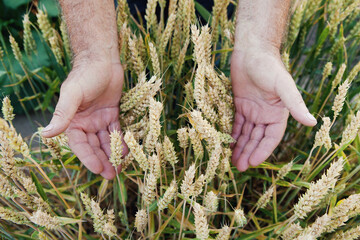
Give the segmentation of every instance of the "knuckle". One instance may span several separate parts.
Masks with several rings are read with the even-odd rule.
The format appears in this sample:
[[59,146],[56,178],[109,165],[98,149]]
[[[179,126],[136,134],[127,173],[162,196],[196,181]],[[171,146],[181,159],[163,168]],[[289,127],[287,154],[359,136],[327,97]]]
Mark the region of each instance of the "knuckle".
[[66,112],[61,108],[57,107],[54,112],[53,114],[54,116],[63,120],[69,122],[70,120],[67,116]]

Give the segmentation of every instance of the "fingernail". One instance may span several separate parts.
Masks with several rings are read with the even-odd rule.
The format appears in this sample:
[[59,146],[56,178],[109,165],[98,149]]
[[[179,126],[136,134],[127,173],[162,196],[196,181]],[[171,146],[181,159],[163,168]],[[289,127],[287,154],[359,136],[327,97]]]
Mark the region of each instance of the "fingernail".
[[52,130],[53,129],[53,125],[51,124],[50,124],[44,128],[43,131],[47,132],[48,131]]
[[312,121],[316,121],[316,119],[312,114],[308,113],[306,115],[308,119]]

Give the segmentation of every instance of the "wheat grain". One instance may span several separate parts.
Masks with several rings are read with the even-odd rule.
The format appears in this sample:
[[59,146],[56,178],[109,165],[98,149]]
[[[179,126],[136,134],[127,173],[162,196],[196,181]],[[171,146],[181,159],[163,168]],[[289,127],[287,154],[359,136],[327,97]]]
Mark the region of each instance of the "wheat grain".
[[147,3],[146,10],[145,19],[147,22],[147,29],[149,29],[156,26],[157,21],[156,12],[155,14],[157,4],[157,0],[149,0]]
[[50,37],[54,36],[53,35],[53,28],[52,28],[50,23],[48,19],[47,13],[41,10],[38,10],[38,12],[36,15],[38,24],[43,36],[43,38],[47,41],[49,41]]
[[350,86],[350,85],[347,79],[344,83],[339,86],[338,93],[335,98],[334,101],[334,105],[333,103],[332,109],[334,113],[334,119],[338,116],[341,111],[343,107],[346,95],[348,90]]
[[215,177],[216,171],[219,165],[220,161],[220,156],[222,152],[222,150],[220,142],[218,142],[215,146],[211,153],[210,159],[209,159],[207,167],[205,174],[205,178],[208,183],[211,182],[214,177]]
[[131,153],[134,158],[139,164],[139,165],[145,172],[149,167],[149,165],[146,156],[143,151],[141,147],[136,141],[132,133],[127,131],[124,137],[124,140],[126,143]]
[[165,192],[163,196],[158,202],[158,209],[161,211],[167,207],[176,196],[177,192],[177,184],[175,180],[173,180],[168,188]]
[[25,224],[29,222],[27,218],[22,214],[19,212],[14,211],[14,210],[2,207],[0,207],[0,218],[7,221],[10,221],[16,224]]
[[128,39],[128,45],[131,55],[131,63],[137,75],[140,75],[144,70],[144,65],[142,59],[141,59],[138,47],[136,45],[137,40],[136,36],[133,36],[134,39],[133,40],[130,36]]
[[205,175],[201,174],[196,180],[193,184],[192,186],[192,190],[191,194],[194,198],[195,197],[199,196],[202,192],[204,187],[205,181]]
[[224,177],[225,173],[231,171],[230,165],[230,161],[232,154],[232,150],[229,148],[223,148],[223,152],[222,157],[220,160],[219,171],[219,176],[222,180]]
[[3,116],[6,121],[10,121],[10,122],[14,119],[15,115],[13,112],[14,108],[13,110],[10,99],[7,96],[3,98],[2,103],[2,112]]
[[81,193],[80,195],[83,203],[88,213],[92,217],[94,230],[99,233],[103,233],[111,237],[115,235],[116,235],[116,228],[114,225],[114,221],[115,217],[113,211],[114,210],[107,210],[107,214],[104,214],[102,209],[100,207],[99,203],[95,202],[94,200],[89,198],[85,193]]
[[153,172],[150,172],[147,176],[146,180],[146,184],[143,193],[142,198],[147,206],[151,204],[154,201],[156,193],[157,178]]
[[[332,47],[329,52],[330,56],[336,57],[334,56],[337,54],[341,47],[344,47],[345,40],[344,36],[341,36],[335,43]],[[320,50],[321,50],[319,46],[318,48]]]
[[154,94],[153,92],[154,90],[158,90],[161,84],[161,79],[159,79],[155,76],[151,77],[149,81],[146,81],[145,80],[145,75],[143,78],[144,73],[139,75],[141,76],[139,77],[140,81],[144,81],[144,83],[140,83],[131,91],[127,93],[122,97],[121,102],[120,109],[125,112],[135,107],[145,99],[149,99],[150,96]]
[[268,204],[271,199],[271,198],[273,195],[275,188],[274,186],[270,186],[268,190],[260,197],[256,205],[259,207],[257,208],[263,208]]
[[167,23],[164,32],[163,32],[161,37],[160,44],[159,49],[160,47],[160,53],[163,54],[171,36],[174,28],[176,17],[176,13],[172,13],[169,17],[167,21]]
[[340,21],[346,20],[344,19],[347,18],[355,9],[359,8],[360,4],[360,1],[359,0],[355,0],[355,1],[351,3],[351,4],[347,6],[345,10],[341,13],[340,17]]
[[218,208],[218,204],[219,204],[217,195],[212,191],[211,191],[207,193],[204,199],[204,203],[205,209],[209,212],[216,212]]
[[156,145],[156,152],[158,156],[161,166],[164,167],[166,166],[166,161],[164,156],[163,145],[161,143],[157,142]]
[[123,149],[122,140],[122,135],[120,132],[120,131],[115,130],[110,133],[110,148],[111,152],[109,161],[111,162],[114,167],[118,167],[122,162]]
[[315,0],[313,1],[307,1],[306,9],[304,19],[304,21],[307,21],[317,10],[322,1],[320,0]]
[[217,236],[216,235],[216,240],[228,240],[230,237],[231,229],[226,225],[224,225],[221,229]]
[[159,120],[163,107],[162,103],[156,101],[152,98],[150,98],[149,103],[149,125],[150,129],[147,135],[145,142],[145,148],[148,153],[150,153],[154,151],[156,142],[158,141],[158,138],[160,134],[161,129],[161,125]]
[[158,155],[154,154],[148,157],[150,167],[150,171],[153,172],[155,178],[158,179],[161,177],[161,163],[159,158]]
[[29,157],[30,155],[30,150],[28,146],[21,136],[22,135],[18,134],[13,126],[9,126],[7,122],[4,120],[0,118],[0,129],[2,132],[2,139],[10,144],[11,148],[19,152],[25,157]]
[[322,216],[317,218],[314,223],[304,229],[296,239],[296,240],[300,240],[307,239],[306,236],[311,236],[315,239],[316,239],[321,236],[325,229],[327,224],[329,223],[331,218],[326,214]]
[[[179,53],[178,58],[176,62],[175,68],[174,72],[175,71],[176,76],[180,77],[184,64],[187,50],[189,46],[190,40],[188,37],[185,41],[185,42]],[[180,42],[179,44],[179,49],[180,47]],[[175,38],[176,37],[172,38],[175,39]],[[175,49],[174,51],[176,51]],[[175,36],[175,33],[174,34]]]
[[165,160],[169,162],[174,168],[175,166],[175,165],[178,161],[175,150],[173,144],[167,136],[164,137],[163,148]]
[[219,140],[219,134],[214,127],[211,126],[202,116],[200,111],[194,110],[190,113],[190,121],[191,123],[195,129],[200,135],[199,134],[200,139],[205,139],[208,143],[210,147],[214,147]]
[[179,146],[185,150],[187,147],[188,149],[189,139],[188,128],[184,127],[185,128],[181,128],[177,130],[177,135],[179,143]]
[[338,203],[330,215],[331,219],[331,221],[327,224],[326,229],[324,232],[332,232],[339,227],[345,224],[353,215],[357,215],[357,212],[358,204],[360,200],[360,194],[355,194],[351,195],[347,198],[343,200],[339,201],[339,205]]
[[300,225],[300,223],[293,223],[288,226],[287,227],[283,232],[281,236],[282,239],[284,240],[293,239],[299,235],[303,230],[303,229]]
[[237,225],[237,226],[241,228],[242,227],[247,223],[247,219],[246,218],[243,210],[239,208],[240,209],[235,209],[234,214],[235,221]]
[[14,39],[12,35],[9,35],[9,39],[12,51],[14,55],[16,60],[22,65],[24,65],[24,63],[20,49],[18,44],[15,39]]
[[53,36],[49,38],[49,42],[51,47],[51,49],[54,55],[57,62],[58,63],[61,65],[63,65],[63,63],[62,59],[63,53],[61,49],[59,44],[59,40],[56,34],[53,34]]
[[62,40],[67,57],[72,57],[72,54],[70,42],[68,34],[67,29],[66,23],[64,19],[63,18],[60,25],[60,29]]
[[159,59],[156,48],[155,47],[152,42],[149,42],[149,47],[151,59],[153,70],[155,75],[160,76],[161,73]]
[[334,240],[351,240],[358,239],[360,235],[360,226],[356,226],[358,227],[351,228],[344,232],[345,231],[340,231],[336,233],[336,235],[331,239]]
[[294,207],[294,216],[297,218],[302,219],[319,204],[329,190],[329,189],[333,188],[343,168],[343,161],[342,157],[337,161],[332,163],[330,167],[325,174],[323,174],[321,178],[317,182],[312,182],[308,190],[299,198],[298,203]]
[[355,78],[358,74],[360,70],[360,60],[352,69],[349,74],[347,78],[349,81],[350,84]]
[[61,149],[57,142],[52,138],[47,138],[41,137],[43,144],[45,144],[50,150],[52,157],[56,159],[61,159]]
[[293,161],[292,161],[288,163],[283,166],[278,172],[276,179],[278,180],[282,180],[291,170],[293,166]]
[[346,69],[346,64],[343,63],[340,67],[333,81],[332,82],[332,89],[333,89],[338,85],[340,84],[341,80]]
[[300,26],[303,18],[306,7],[308,1],[307,0],[303,0],[296,9],[291,19],[290,25],[289,26],[289,30],[287,44],[289,46],[291,46],[297,37],[299,33]]
[[148,216],[146,210],[142,209],[140,210],[138,210],[135,216],[135,226],[137,230],[137,231],[141,232],[144,231],[147,225],[148,220]]
[[323,124],[320,129],[316,132],[315,137],[315,142],[313,146],[313,147],[324,146],[328,151],[331,147],[332,143],[331,144],[331,139],[329,134],[331,125],[330,120],[331,119],[327,117],[323,117]]
[[188,103],[192,106],[195,99],[194,98],[194,90],[192,84],[192,82],[188,82],[187,85],[186,83],[184,89],[187,103]]
[[322,75],[322,79],[326,79],[331,73],[333,65],[332,62],[327,62],[324,67]]
[[25,14],[23,20],[23,30],[24,28],[23,35],[24,45],[24,49],[27,55],[29,55],[36,50],[36,44],[31,31],[31,23],[29,19],[29,15],[27,14]]
[[195,229],[196,237],[199,239],[204,240],[208,239],[209,235],[209,228],[204,211],[202,206],[199,204],[195,202],[193,206],[194,210],[195,222]]
[[58,218],[54,217],[47,213],[40,210],[38,210],[31,215],[33,216],[30,216],[30,220],[34,223],[40,226],[44,227],[49,230],[58,230],[60,227],[60,220],[59,222]]
[[195,164],[192,164],[189,168],[189,169],[185,171],[185,175],[180,188],[181,190],[182,195],[186,198],[189,198],[192,194],[194,190],[193,183],[195,175]]
[[125,157],[123,161],[122,160],[121,168],[123,171],[127,169],[128,166],[133,162],[134,158],[132,154],[130,153],[128,153]]
[[356,138],[354,137],[356,137],[360,127],[360,111],[358,111],[352,118],[350,123],[347,126],[344,131],[342,135],[341,143],[340,144],[341,146],[350,142]]
[[195,88],[194,89],[194,97],[198,106],[205,116],[211,123],[215,123],[216,122],[218,118],[216,113],[214,109],[208,104],[207,103],[206,99],[205,84],[205,70],[204,65],[200,65],[196,72],[194,84]]

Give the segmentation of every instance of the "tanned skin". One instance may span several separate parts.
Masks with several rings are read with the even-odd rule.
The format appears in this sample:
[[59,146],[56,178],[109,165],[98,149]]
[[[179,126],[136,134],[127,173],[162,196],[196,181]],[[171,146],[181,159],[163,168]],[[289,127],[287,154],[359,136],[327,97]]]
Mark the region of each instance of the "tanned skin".
[[43,137],[51,137],[65,131],[69,139],[69,146],[87,168],[97,174],[101,174],[104,178],[111,179],[115,177],[115,170],[108,160],[110,153],[110,140],[109,133],[113,130],[120,130],[119,118],[119,103],[121,95],[123,82],[123,69],[120,63],[118,47],[115,9],[113,0],[60,0],[64,18],[67,24],[71,43],[74,54],[73,68],[68,77],[61,86],[60,95],[52,120],[43,132]]
[[231,75],[236,112],[232,135],[236,142],[233,147],[232,163],[241,171],[245,171],[250,166],[257,166],[268,158],[282,139],[287,123],[289,112],[299,122],[307,126],[312,126],[316,125],[316,120],[309,112],[291,76],[287,71],[281,60],[280,53],[280,48],[289,12],[290,0],[240,0],[237,15],[237,20],[234,49],[231,61]]
[[[266,160],[279,143],[285,131],[289,111],[296,120],[307,126],[314,126],[317,122],[308,111],[292,78],[283,65],[280,58],[280,47],[288,15],[290,0],[240,0],[238,11],[234,51],[231,60],[231,73],[236,111],[235,121],[232,136],[238,141],[233,147],[233,164],[241,171],[245,171],[250,165],[255,166]],[[51,137],[65,131],[69,139],[70,147],[88,169],[108,179],[115,178],[115,171],[108,160],[110,153],[110,143],[109,132],[115,129],[120,130],[118,109],[123,83],[123,70],[120,63],[117,42],[115,10],[113,0],[59,0],[67,25],[74,54],[73,69],[62,85],[58,102],[51,122],[43,131],[43,137]]]

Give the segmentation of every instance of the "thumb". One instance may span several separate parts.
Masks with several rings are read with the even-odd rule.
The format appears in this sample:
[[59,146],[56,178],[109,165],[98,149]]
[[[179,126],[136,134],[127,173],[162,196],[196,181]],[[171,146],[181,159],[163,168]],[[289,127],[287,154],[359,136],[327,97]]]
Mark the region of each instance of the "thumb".
[[60,96],[51,120],[47,127],[43,128],[42,135],[44,137],[53,137],[65,131],[66,130],[79,107],[81,102],[81,98],[79,92],[76,87],[71,84],[63,84],[60,91]]
[[297,88],[295,83],[291,76],[286,70],[281,70],[283,71],[280,75],[276,87],[276,92],[288,110],[295,120],[304,125],[309,126],[315,126],[317,122],[315,118],[309,111],[306,106],[300,93]]

